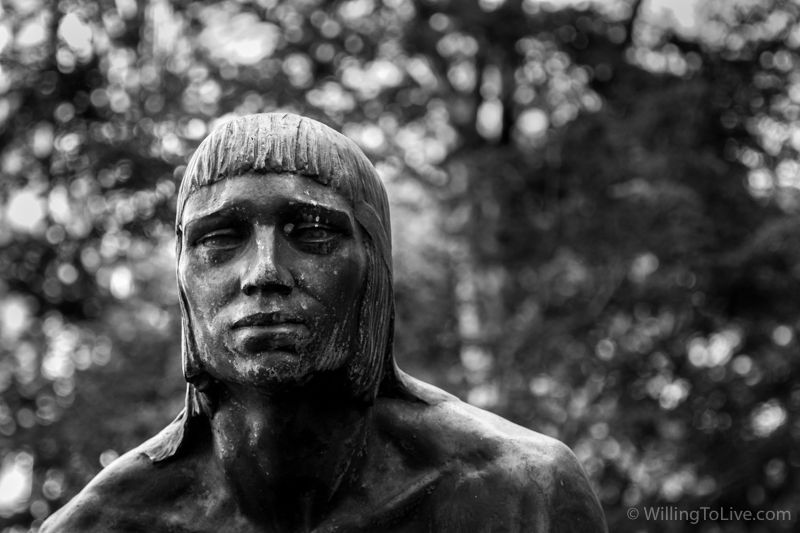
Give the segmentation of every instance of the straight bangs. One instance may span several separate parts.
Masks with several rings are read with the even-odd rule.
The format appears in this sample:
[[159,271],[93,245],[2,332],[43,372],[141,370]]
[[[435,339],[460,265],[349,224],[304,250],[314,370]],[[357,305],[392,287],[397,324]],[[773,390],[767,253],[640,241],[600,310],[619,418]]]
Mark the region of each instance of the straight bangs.
[[289,172],[308,177],[335,190],[351,201],[356,208],[362,201],[374,209],[380,221],[389,221],[389,215],[385,192],[374,167],[356,144],[345,136],[319,122],[288,113],[265,113],[236,118],[215,129],[200,145],[188,163],[179,191],[177,207],[177,223],[180,224],[184,205],[190,194],[200,188],[224,179],[251,172],[267,174]]

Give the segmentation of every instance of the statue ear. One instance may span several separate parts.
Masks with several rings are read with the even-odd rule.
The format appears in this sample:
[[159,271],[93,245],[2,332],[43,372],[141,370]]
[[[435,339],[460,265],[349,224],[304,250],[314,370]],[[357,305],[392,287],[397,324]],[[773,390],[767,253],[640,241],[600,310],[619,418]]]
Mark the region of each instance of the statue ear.
[[202,365],[188,320],[184,315],[182,322],[182,362],[184,378],[188,382],[196,385],[201,386],[202,375],[206,373],[202,370]]
[[182,364],[184,377],[188,384],[186,409],[190,417],[202,414],[211,415],[211,405],[208,393],[212,390],[213,380],[203,367],[195,340],[187,308],[182,290],[180,290],[180,301],[182,313],[182,340],[181,344],[182,352]]
[[187,399],[185,408],[190,418],[196,416],[203,415],[210,417],[213,413],[213,403],[211,391],[213,387],[214,381],[208,373],[203,369],[199,359],[197,351],[192,339],[185,339],[191,335],[191,330],[184,335],[184,345],[189,345],[184,347],[183,356],[183,365],[184,375],[187,382]]

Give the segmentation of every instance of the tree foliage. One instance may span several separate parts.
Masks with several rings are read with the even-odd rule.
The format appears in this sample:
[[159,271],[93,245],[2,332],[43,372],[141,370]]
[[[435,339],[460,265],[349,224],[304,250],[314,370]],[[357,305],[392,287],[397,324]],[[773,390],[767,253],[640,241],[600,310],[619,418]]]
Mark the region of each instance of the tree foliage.
[[[40,0],[4,2],[0,16],[0,367],[0,526],[11,532],[34,528],[115,456],[153,434],[177,412],[182,402],[172,228],[176,187],[188,155],[213,125],[231,115],[285,109],[310,115],[340,129],[364,147],[388,185],[393,209],[398,322],[395,346],[400,365],[474,403],[569,443],[581,459],[605,507],[611,531],[679,531],[686,525],[670,520],[633,522],[624,513],[631,506],[709,507],[800,512],[798,347],[800,263],[799,77],[800,7],[788,0],[699,2],[690,26],[649,1],[549,3],[529,0],[178,1]],[[789,531],[793,521],[699,524],[700,531]]]

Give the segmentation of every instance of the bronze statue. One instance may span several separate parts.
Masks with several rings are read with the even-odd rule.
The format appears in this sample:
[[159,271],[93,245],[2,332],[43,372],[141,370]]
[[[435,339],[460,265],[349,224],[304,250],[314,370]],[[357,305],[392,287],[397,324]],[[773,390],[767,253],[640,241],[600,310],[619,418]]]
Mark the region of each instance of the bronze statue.
[[177,267],[183,330],[183,370],[188,383],[185,410],[159,434],[109,465],[77,496],[43,525],[41,532],[466,532],[495,531],[592,533],[606,530],[602,511],[573,453],[563,444],[469,405],[398,370],[391,350],[394,316],[388,202],[374,167],[353,141],[315,121],[287,113],[239,117],[211,133],[191,158],[179,192],[177,214]]

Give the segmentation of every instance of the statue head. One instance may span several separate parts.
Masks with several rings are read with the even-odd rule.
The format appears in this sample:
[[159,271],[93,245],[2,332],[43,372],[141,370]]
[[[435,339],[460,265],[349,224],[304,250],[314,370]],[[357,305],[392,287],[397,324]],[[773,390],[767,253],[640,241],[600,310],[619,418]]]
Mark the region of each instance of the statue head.
[[179,189],[176,221],[179,294],[182,314],[182,351],[184,376],[189,384],[187,409],[190,416],[211,408],[206,393],[216,377],[210,367],[216,368],[213,357],[222,356],[205,349],[216,337],[205,333],[204,325],[192,322],[208,320],[196,309],[202,306],[187,292],[186,273],[180,269],[185,255],[187,209],[193,213],[214,201],[218,191],[229,191],[226,181],[245,183],[244,194],[255,187],[258,193],[268,198],[270,187],[291,187],[299,183],[310,183],[309,188],[345,206],[355,221],[358,247],[363,247],[363,271],[359,278],[353,310],[337,315],[339,323],[327,333],[332,338],[315,346],[339,346],[338,353],[317,353],[319,365],[309,370],[327,370],[340,365],[353,396],[368,402],[374,398],[380,387],[394,384],[397,380],[397,370],[393,360],[391,343],[394,319],[394,307],[392,289],[390,223],[387,196],[376,170],[356,144],[336,131],[314,120],[287,113],[267,113],[236,118],[215,129],[200,145],[190,160]]

